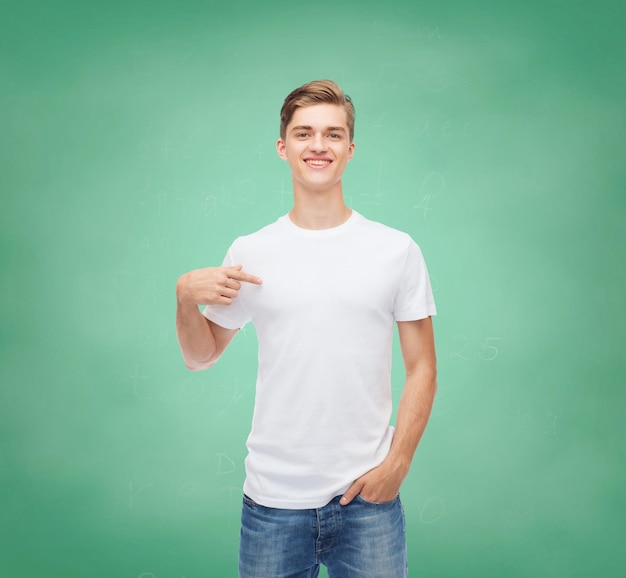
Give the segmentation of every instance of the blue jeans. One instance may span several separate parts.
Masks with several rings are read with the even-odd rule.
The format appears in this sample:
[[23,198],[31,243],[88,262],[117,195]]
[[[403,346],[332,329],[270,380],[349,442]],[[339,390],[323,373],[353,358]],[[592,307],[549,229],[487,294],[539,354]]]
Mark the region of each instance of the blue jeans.
[[318,576],[320,564],[327,566],[329,578],[407,578],[407,564],[404,512],[399,497],[389,502],[379,503],[369,502],[357,495],[349,505],[340,506],[338,496],[325,506],[317,509],[292,510],[263,507],[244,495],[239,562],[239,578],[314,578]]

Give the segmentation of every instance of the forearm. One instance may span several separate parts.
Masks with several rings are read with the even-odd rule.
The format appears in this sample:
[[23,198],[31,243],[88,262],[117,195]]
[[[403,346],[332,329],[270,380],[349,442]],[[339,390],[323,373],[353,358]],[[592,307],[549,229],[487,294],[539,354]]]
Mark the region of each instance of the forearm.
[[229,267],[205,268],[189,272],[181,276],[177,282],[176,291],[177,304],[176,321],[177,334],[182,354],[187,367],[192,370],[200,370],[208,368],[217,361],[236,333],[238,329],[227,329],[208,320],[198,309],[198,304],[230,306],[233,299],[237,297],[242,282],[258,285],[262,284],[262,280],[243,271],[241,264]]
[[176,316],[176,325],[177,335],[182,355],[186,365],[191,370],[200,370],[208,368],[215,362],[216,342],[207,320],[198,309],[197,305],[185,303],[178,298]]
[[407,375],[404,390],[399,404],[394,437],[387,461],[403,478],[407,475],[415,452],[424,432],[430,416],[437,387],[435,367],[425,363]]

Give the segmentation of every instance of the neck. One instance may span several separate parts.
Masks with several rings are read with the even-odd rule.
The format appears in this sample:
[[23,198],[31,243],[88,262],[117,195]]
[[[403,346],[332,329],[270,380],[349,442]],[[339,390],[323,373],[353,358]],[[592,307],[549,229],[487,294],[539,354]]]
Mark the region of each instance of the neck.
[[290,220],[296,225],[305,229],[327,229],[336,227],[344,223],[350,217],[352,210],[346,206],[340,188],[339,190],[324,192],[316,192],[312,194],[299,191],[294,187],[294,205],[289,214]]

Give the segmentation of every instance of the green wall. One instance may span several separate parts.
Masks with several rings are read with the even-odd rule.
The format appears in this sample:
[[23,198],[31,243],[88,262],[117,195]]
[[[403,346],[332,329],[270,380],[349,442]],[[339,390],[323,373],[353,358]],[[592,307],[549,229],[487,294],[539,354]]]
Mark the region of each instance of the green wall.
[[[177,276],[191,269],[218,264],[231,240],[287,213],[291,203],[289,169],[274,153],[280,104],[290,89],[315,78],[333,78],[353,97],[357,108],[356,152],[343,182],[349,204],[366,216],[409,232],[421,246],[431,271],[439,314],[435,322],[439,364],[439,390],[432,418],[404,487],[411,577],[615,577],[623,573],[626,524],[624,252],[626,157],[625,5],[621,2],[408,2],[269,2],[50,2],[2,1],[0,16],[1,365],[0,374],[0,575],[15,578],[190,578],[235,576],[243,460],[253,401],[256,358],[254,329],[246,328],[215,368],[195,374],[184,369],[173,330]],[[394,397],[402,390],[402,366],[395,351]]]

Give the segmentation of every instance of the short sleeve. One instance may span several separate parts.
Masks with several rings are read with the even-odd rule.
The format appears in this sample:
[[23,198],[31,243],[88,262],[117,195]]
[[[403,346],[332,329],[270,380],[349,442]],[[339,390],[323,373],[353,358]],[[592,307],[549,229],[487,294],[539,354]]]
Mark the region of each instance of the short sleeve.
[[421,250],[414,241],[410,238],[404,265],[396,294],[394,306],[394,317],[396,321],[409,321],[422,319],[437,314],[428,272]]
[[[203,309],[202,313],[206,318],[220,326],[229,329],[240,329],[251,320],[248,315],[241,299],[235,298],[230,305],[208,305]],[[233,255],[234,249],[234,243],[229,249],[223,261],[222,266],[229,267],[237,264]]]

